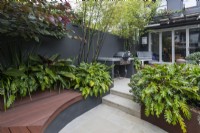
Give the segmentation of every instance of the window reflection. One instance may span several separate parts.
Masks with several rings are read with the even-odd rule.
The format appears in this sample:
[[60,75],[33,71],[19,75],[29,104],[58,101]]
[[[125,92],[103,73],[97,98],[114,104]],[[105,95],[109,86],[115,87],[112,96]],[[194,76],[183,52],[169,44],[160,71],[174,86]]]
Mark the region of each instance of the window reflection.
[[186,53],[186,31],[185,29],[183,30],[179,30],[175,31],[175,60],[180,59],[185,59]]
[[153,60],[155,60],[159,61],[159,34],[157,33],[153,33],[150,35],[152,35],[151,39],[152,37],[152,50],[153,56]]
[[172,49],[171,51],[172,46],[172,42],[171,31],[166,31],[168,32],[163,32],[162,35],[162,60],[165,62],[172,62]]
[[190,37],[189,43],[190,41],[189,48],[189,52],[191,53],[200,51],[200,28],[196,28],[198,29],[190,29],[189,34],[189,39]]

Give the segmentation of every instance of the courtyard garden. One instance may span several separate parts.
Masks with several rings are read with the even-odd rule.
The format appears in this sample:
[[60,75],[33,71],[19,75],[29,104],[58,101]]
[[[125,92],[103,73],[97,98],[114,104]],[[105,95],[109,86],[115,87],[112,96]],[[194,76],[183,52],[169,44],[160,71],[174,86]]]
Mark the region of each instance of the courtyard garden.
[[[122,98],[126,97],[132,107],[122,110],[128,114],[137,117],[137,119],[130,117],[136,121],[140,118],[161,128],[158,128],[145,123],[145,126],[153,127],[151,131],[157,130],[163,133],[162,129],[172,133],[186,132],[193,133],[199,133],[200,129],[200,69],[199,64],[200,54],[197,52],[186,57],[186,63],[180,64],[167,64],[147,65],[141,66],[141,62],[136,56],[138,49],[145,49],[145,45],[141,44],[141,37],[148,35],[148,29],[145,28],[152,20],[160,3],[159,1],[139,1],[135,0],[119,1],[92,1],[94,0],[70,2],[65,0],[3,0],[0,4],[0,132],[4,133],[21,132],[28,132],[35,133],[44,132],[49,133],[54,132],[58,132],[75,118],[79,116],[102,103],[107,103],[105,96],[109,96],[114,94]],[[129,87],[132,94],[128,94],[114,92],[115,85],[123,87]],[[122,75],[131,79],[127,82],[115,84],[116,80]],[[127,51],[120,57],[112,57],[120,51]],[[100,61],[100,56],[107,61]],[[136,112],[132,111],[133,107],[137,109]],[[103,110],[100,106],[98,110]],[[117,110],[112,114],[117,114]],[[159,119],[164,125],[160,124]]]

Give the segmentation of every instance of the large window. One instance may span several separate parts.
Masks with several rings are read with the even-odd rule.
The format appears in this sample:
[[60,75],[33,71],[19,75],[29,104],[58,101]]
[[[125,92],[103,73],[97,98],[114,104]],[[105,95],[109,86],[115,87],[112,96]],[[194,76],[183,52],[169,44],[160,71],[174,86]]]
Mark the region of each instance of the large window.
[[196,28],[194,29],[190,29],[189,34],[189,39],[190,37],[189,42],[189,52],[191,53],[200,51],[200,28]]
[[152,50],[153,56],[153,60],[155,60],[159,61],[159,34],[157,33],[153,33],[151,34],[152,36],[151,35],[152,41]]
[[[173,62],[178,60],[179,59],[185,59],[185,57],[189,54],[196,52],[200,52],[200,28],[198,27],[194,28],[194,26],[190,26],[192,27],[186,27],[189,29],[182,29],[178,28],[173,29],[174,31],[168,31],[162,30],[164,31],[158,31],[161,32],[160,34],[156,31],[155,30],[152,34],[151,32],[151,44],[152,42],[151,48],[153,55],[153,59],[158,61],[167,62]],[[172,37],[173,35],[173,39]]]

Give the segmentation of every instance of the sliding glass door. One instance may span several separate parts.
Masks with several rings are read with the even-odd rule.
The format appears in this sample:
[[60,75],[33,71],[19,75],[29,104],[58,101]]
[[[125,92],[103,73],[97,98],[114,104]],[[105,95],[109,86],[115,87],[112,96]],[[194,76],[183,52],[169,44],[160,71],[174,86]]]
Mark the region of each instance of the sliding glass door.
[[158,42],[159,38],[159,34],[157,33],[152,33],[151,36],[152,41],[151,39],[152,45],[152,47],[151,48],[153,56],[153,60],[159,61],[159,40]]
[[[196,52],[200,52],[200,28],[190,28],[186,27],[185,29],[172,29],[171,31],[159,30],[158,32],[152,33],[151,34],[151,41],[152,45],[151,46],[151,50],[153,54],[153,59],[162,62],[175,62],[179,59],[185,59],[186,56],[192,53]],[[172,37],[173,35],[173,39]]]
[[162,61],[165,62],[172,62],[172,36],[171,31],[165,31],[167,32],[162,32]]
[[175,61],[177,61],[177,59],[185,59],[186,55],[186,29],[182,29],[184,30],[176,30],[175,33],[175,39],[174,37],[175,41]]

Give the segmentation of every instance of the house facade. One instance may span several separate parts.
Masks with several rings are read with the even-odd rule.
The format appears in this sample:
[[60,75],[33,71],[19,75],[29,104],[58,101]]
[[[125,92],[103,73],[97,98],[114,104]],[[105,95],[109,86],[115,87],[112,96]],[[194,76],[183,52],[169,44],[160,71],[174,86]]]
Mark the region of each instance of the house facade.
[[185,59],[186,56],[194,52],[200,51],[200,0],[162,0],[162,3],[158,10],[160,10],[161,13],[155,16],[152,22],[148,23],[150,24],[145,27],[149,30],[148,37],[148,45],[148,50],[152,52],[153,54],[153,59],[158,61],[161,62],[166,62],[173,63],[177,61],[179,59]]

